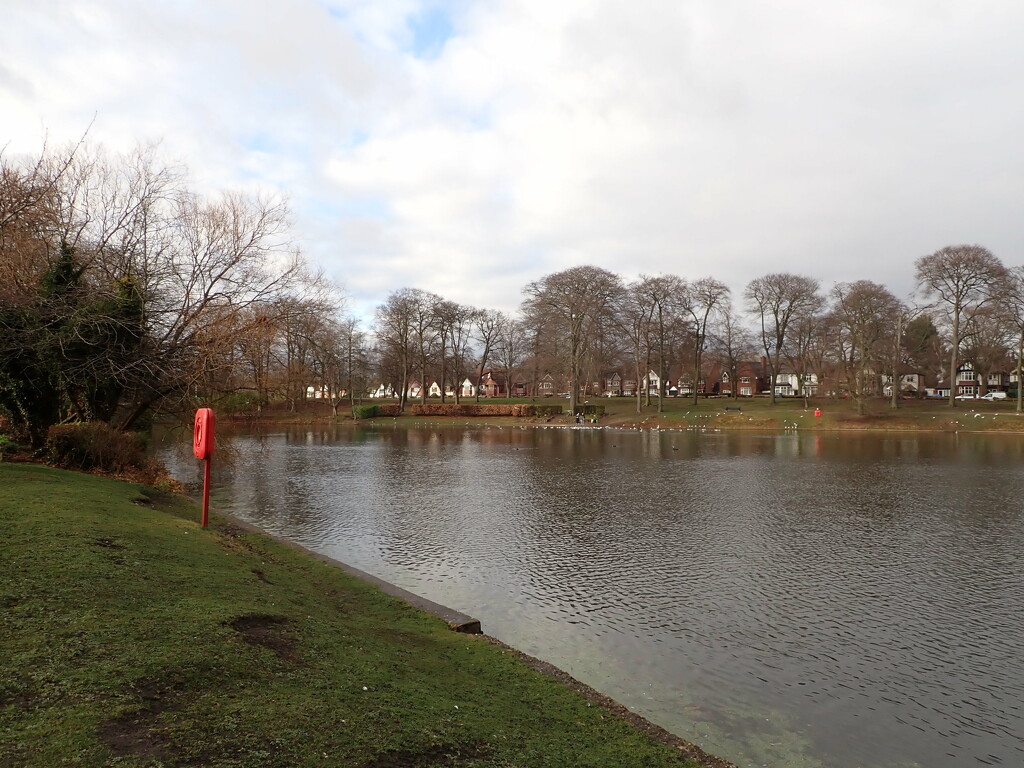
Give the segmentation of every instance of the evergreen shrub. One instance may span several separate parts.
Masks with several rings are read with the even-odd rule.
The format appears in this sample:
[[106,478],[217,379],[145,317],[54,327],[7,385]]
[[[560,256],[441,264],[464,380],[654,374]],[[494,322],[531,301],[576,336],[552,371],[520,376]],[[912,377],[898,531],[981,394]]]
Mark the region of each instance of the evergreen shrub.
[[361,404],[352,406],[353,419],[365,419],[374,418],[377,414],[378,405],[373,404]]

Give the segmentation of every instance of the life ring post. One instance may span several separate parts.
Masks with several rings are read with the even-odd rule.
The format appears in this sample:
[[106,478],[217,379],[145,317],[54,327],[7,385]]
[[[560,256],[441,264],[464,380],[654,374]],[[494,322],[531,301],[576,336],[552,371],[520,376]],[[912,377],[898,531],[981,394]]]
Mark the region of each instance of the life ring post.
[[210,488],[211,464],[214,443],[215,421],[212,409],[208,408],[199,408],[195,414],[193,449],[194,455],[204,462],[203,502],[202,509],[201,526],[205,529],[208,525],[209,496]]

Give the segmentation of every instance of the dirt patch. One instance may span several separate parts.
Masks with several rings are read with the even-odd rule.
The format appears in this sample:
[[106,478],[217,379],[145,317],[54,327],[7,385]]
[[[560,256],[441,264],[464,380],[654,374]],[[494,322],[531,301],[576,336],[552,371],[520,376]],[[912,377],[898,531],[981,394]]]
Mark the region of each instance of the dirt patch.
[[243,537],[249,532],[242,528],[229,523],[216,526],[219,543],[225,548],[235,552],[244,553],[258,557],[263,561],[277,564],[281,563],[280,559],[258,548]]
[[262,570],[255,568],[251,569],[251,571],[257,578],[260,582],[267,584],[273,583],[268,579],[266,575]]
[[38,698],[35,686],[28,677],[23,676],[16,680],[11,680],[0,686],[0,708],[9,706],[27,710],[34,707]]
[[155,504],[153,502],[149,497],[145,496],[139,496],[131,500],[133,504],[140,506],[144,506],[148,508],[155,508]]
[[619,703],[572,677],[562,670],[546,662],[518,651],[491,637],[484,635],[487,641],[504,649],[518,658],[532,668],[554,679],[584,696],[588,701],[600,707],[648,734],[654,739],[677,749],[682,756],[696,761],[706,768],[738,768],[735,764],[709,754],[697,746],[652,723]]
[[170,757],[171,753],[161,733],[154,727],[153,716],[147,713],[135,715],[127,715],[107,721],[100,726],[98,733],[99,740],[118,756],[132,756],[162,760]]
[[98,729],[98,739],[118,756],[133,756],[163,761],[174,757],[174,751],[156,718],[161,712],[179,709],[181,689],[173,683],[155,682],[144,682],[136,685],[135,690],[141,704],[136,710],[111,719],[101,724]]
[[281,658],[286,660],[293,661],[297,660],[296,644],[295,639],[287,635],[287,630],[290,620],[283,616],[264,614],[248,614],[234,618],[226,624],[240,634],[243,640],[249,644],[271,650]]
[[385,753],[372,761],[364,764],[360,768],[419,768],[453,766],[458,766],[464,763],[484,759],[489,756],[489,750],[478,745],[436,745],[420,751],[393,751]]

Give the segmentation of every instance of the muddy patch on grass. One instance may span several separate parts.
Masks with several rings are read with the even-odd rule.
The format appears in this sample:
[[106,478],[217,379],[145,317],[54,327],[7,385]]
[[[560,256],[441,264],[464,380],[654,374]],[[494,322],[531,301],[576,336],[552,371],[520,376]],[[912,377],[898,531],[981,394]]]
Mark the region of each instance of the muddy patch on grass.
[[260,549],[243,537],[249,532],[232,524],[220,524],[216,529],[219,542],[226,549],[255,556],[261,559],[264,563],[269,562],[275,564],[281,564],[280,559],[271,554]]
[[286,617],[277,615],[261,614],[247,614],[235,618],[227,622],[228,626],[237,631],[244,641],[252,645],[265,648],[274,652],[282,659],[293,661],[297,660],[296,641],[286,633],[291,620]]
[[102,724],[98,731],[99,740],[118,756],[131,756],[164,760],[172,755],[164,737],[157,728],[152,715],[144,713],[115,718]]
[[158,721],[158,716],[163,712],[181,708],[181,687],[173,682],[147,682],[137,683],[133,688],[140,705],[137,709],[106,721],[98,727],[98,739],[118,756],[131,756],[165,761],[175,756],[175,751],[166,734]]
[[31,679],[23,675],[16,679],[13,679],[0,683],[0,708],[11,706],[25,710],[33,708],[38,700],[37,688]]
[[453,767],[487,758],[490,750],[478,745],[435,745],[419,751],[411,751],[397,750],[384,753],[368,763],[364,763],[360,768],[414,768]]

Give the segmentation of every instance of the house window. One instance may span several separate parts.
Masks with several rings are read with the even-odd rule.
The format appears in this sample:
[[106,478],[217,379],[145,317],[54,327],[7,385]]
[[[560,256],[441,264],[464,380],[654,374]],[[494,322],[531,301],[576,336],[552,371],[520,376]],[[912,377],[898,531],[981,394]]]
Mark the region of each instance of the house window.
[[744,376],[740,378],[740,383],[745,384],[749,384],[750,382],[750,377],[748,376]]

